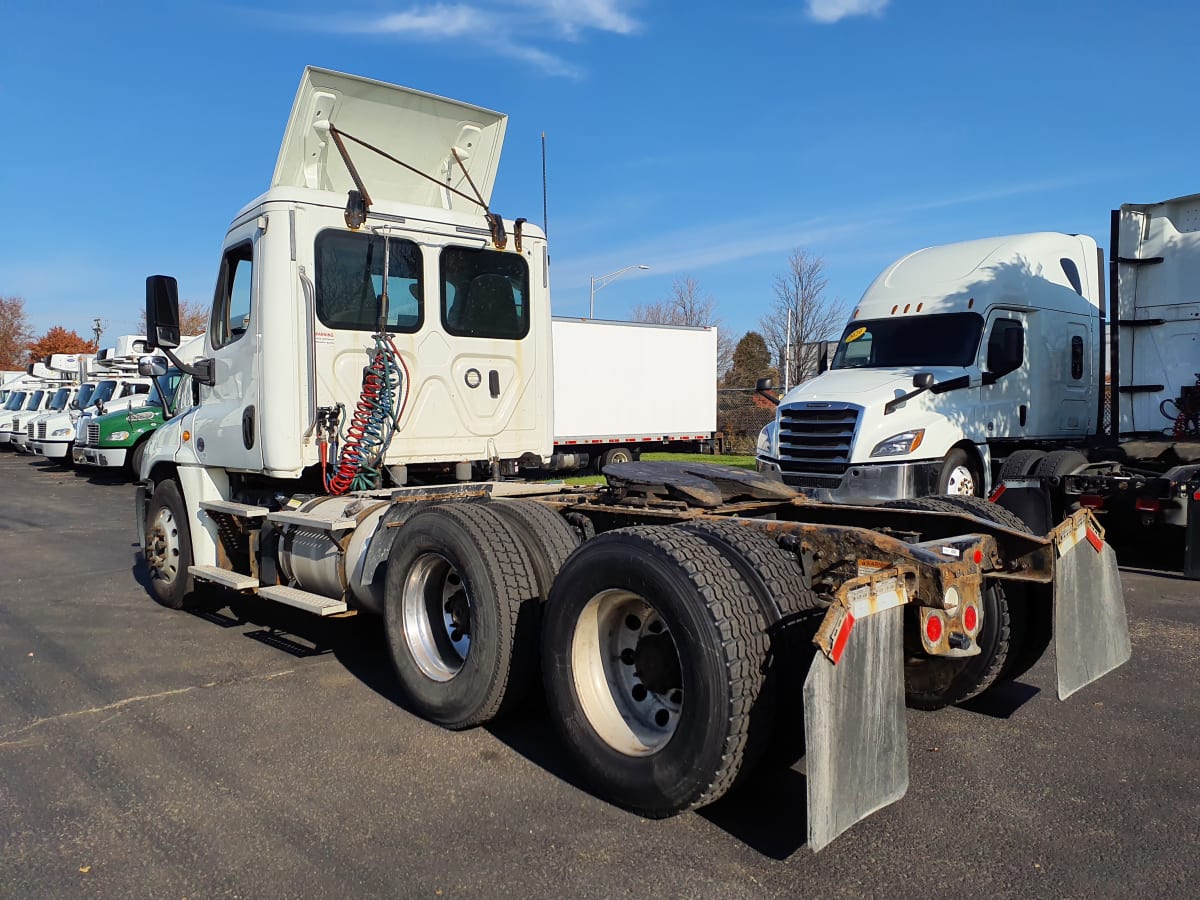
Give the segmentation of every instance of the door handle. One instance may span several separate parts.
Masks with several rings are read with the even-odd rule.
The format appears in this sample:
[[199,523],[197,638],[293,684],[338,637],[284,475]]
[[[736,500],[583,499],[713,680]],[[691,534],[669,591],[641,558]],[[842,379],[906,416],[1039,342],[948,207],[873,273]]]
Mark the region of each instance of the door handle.
[[493,369],[489,371],[489,386],[490,394],[493,399],[497,399],[500,395],[500,382],[498,370]]
[[245,449],[249,450],[253,448],[255,441],[255,408],[252,404],[243,411],[242,424],[242,436]]

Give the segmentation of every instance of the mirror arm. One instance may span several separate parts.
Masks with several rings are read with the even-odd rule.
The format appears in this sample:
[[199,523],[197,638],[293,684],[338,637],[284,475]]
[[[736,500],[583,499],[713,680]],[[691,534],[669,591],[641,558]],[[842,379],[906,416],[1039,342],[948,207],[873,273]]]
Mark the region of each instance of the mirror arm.
[[917,388],[901,396],[888,401],[884,406],[884,415],[890,414],[901,405],[907,401],[925,392],[931,388],[924,387]]
[[161,347],[159,348],[167,357],[182,373],[190,375],[201,384],[211,386],[215,384],[214,369],[214,360],[210,358],[198,360],[195,364],[184,364],[169,348]]
[[765,390],[756,389],[755,393],[767,400],[775,406],[778,407],[780,403],[780,398],[772,394]]

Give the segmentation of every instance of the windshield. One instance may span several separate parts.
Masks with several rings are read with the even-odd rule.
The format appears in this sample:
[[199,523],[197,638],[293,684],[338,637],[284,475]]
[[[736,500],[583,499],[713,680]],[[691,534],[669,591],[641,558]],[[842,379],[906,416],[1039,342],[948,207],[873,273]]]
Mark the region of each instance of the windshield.
[[[165,375],[155,379],[148,396],[147,405],[151,404],[166,407],[175,395],[182,373],[177,369],[171,368]],[[160,387],[165,383],[167,390],[167,402],[165,405]]]
[[117,386],[117,381],[107,380],[99,383],[95,389],[87,404],[81,403],[81,407],[89,406],[93,406],[98,403],[108,401],[113,395]]
[[65,387],[57,390],[48,405],[48,409],[56,411],[64,409],[70,397],[71,389]]
[[39,409],[42,399],[45,394],[45,390],[38,390],[31,393],[24,408],[25,411],[34,411]]
[[75,407],[80,409],[85,408],[89,405],[92,395],[95,389],[96,385],[92,383],[86,383],[81,386],[77,395],[74,400]]
[[24,391],[16,391],[10,395],[4,409],[9,411],[16,410],[20,410],[27,395]]
[[983,325],[982,317],[975,313],[955,313],[914,317],[855,321],[848,324],[840,340],[831,365],[832,369],[937,366],[967,366],[975,361]]

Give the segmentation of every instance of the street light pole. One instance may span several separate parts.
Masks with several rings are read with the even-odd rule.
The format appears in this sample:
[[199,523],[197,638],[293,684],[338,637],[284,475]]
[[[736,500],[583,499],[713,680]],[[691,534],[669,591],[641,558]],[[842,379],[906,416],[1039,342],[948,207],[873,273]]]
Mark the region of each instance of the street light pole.
[[594,297],[596,290],[605,286],[615,280],[626,272],[634,269],[645,270],[651,268],[647,265],[637,264],[627,266],[614,272],[599,277],[593,276],[590,279],[590,287],[589,318],[594,318]]

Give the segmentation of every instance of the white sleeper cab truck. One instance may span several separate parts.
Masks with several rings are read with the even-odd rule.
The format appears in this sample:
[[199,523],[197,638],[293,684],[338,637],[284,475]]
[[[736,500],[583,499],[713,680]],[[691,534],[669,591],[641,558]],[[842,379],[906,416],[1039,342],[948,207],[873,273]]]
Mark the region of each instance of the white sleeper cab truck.
[[[172,362],[199,384],[198,403],[155,430],[141,459],[136,513],[152,594],[167,608],[195,607],[232,590],[328,617],[360,612],[379,617],[408,707],[450,730],[477,726],[502,715],[544,680],[550,713],[567,748],[601,796],[646,816],[663,817],[715,801],[753,767],[767,744],[804,733],[810,846],[817,850],[856,821],[902,796],[908,783],[904,700],[929,709],[955,703],[1018,676],[1041,655],[1055,623],[1060,696],[1068,695],[1126,660],[1130,646],[1115,558],[1086,509],[1043,536],[974,498],[960,497],[935,513],[821,505],[758,473],[707,464],[628,462],[606,466],[607,485],[576,488],[521,481],[517,472],[554,451],[554,374],[547,246],[543,231],[488,207],[507,119],[497,112],[382,83],[310,67],[302,77],[270,188],[236,215],[224,241],[209,332],[201,360]],[[147,279],[148,339],[171,356],[179,343],[177,285],[167,276]],[[142,372],[163,375],[167,365],[148,357]]]
[[[1200,195],[1154,204],[1127,204],[1114,212],[1109,279],[1115,314],[1107,315],[1103,255],[1091,237],[1051,233],[1016,235],[927,248],[894,262],[868,288],[845,328],[828,371],[788,392],[759,438],[758,466],[816,498],[855,503],[876,503],[940,493],[983,495],[1014,479],[1041,480],[1054,490],[1051,519],[1080,504],[1105,513],[1110,525],[1164,523],[1183,526],[1200,484],[1200,302],[1192,288],[1200,279]],[[1200,535],[1196,535],[1196,565],[1200,566]]]
[[1030,441],[1080,441],[1093,432],[1097,409],[1097,371],[1101,287],[1097,246],[1089,237],[1037,232],[922,249],[893,263],[868,287],[845,328],[828,370],[793,389],[781,399],[775,420],[762,431],[758,449],[759,467],[816,497],[837,502],[869,503],[934,494],[984,495],[990,485],[992,460]]

